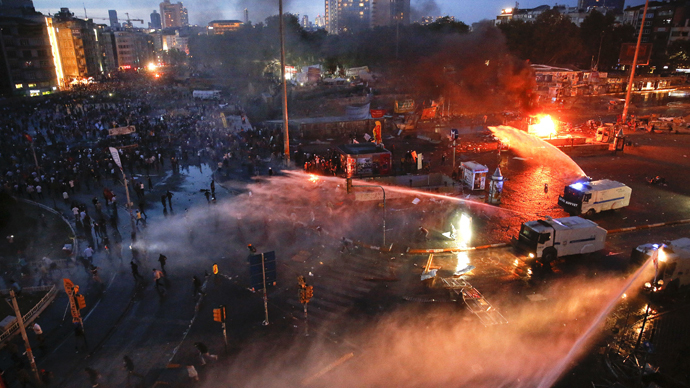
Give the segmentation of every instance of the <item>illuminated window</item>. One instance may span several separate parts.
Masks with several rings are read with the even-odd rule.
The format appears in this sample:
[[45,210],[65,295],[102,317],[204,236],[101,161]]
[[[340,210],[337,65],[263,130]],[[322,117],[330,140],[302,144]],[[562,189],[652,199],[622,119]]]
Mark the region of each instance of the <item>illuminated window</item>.
[[17,89],[21,89],[23,88],[23,84],[15,84],[15,88]]
[[34,83],[30,84],[28,84],[28,86],[29,88],[36,87],[36,84]]

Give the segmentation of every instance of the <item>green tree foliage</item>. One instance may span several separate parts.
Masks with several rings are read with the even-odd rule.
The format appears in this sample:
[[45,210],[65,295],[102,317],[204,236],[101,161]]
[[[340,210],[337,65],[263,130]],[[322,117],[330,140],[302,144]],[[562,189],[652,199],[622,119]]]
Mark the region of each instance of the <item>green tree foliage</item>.
[[669,44],[667,50],[669,67],[676,68],[690,68],[690,41],[686,40],[675,40]]
[[588,68],[598,65],[599,70],[609,70],[617,65],[620,49],[622,42],[635,42],[634,29],[631,25],[616,25],[614,16],[610,14],[605,15],[595,10],[589,13],[579,27],[572,23],[567,16],[561,14],[556,10],[552,9],[539,15],[534,23],[529,23],[522,20],[514,20],[498,25],[506,37],[509,50],[520,58],[529,60],[533,63],[552,65],[572,65],[582,68]]

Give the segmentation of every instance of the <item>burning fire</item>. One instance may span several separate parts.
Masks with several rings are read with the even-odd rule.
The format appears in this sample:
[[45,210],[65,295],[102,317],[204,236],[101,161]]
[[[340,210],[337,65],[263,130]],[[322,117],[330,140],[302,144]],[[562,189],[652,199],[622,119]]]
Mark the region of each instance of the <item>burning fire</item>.
[[542,115],[538,117],[538,123],[530,125],[529,129],[529,133],[542,138],[549,137],[557,134],[556,127],[555,123],[549,115]]
[[310,174],[310,176],[309,181],[315,183],[319,180],[318,176],[313,174]]

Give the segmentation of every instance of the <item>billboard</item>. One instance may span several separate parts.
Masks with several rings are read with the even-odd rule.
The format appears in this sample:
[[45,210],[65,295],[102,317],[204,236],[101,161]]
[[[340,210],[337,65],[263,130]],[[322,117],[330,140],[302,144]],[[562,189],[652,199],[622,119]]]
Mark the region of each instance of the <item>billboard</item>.
[[[635,53],[636,48],[636,44],[632,43],[623,43],[621,47],[619,58],[619,64],[624,65],[632,65]],[[637,65],[649,65],[650,60],[652,52],[653,45],[650,43],[641,43],[640,45],[637,63]]]
[[400,101],[396,100],[395,103],[395,110],[394,108],[395,113],[409,113],[414,112],[415,108],[415,103],[413,99],[407,99]]
[[121,127],[108,129],[109,136],[125,135],[130,134],[136,132],[136,130],[135,126],[124,126],[126,127]]

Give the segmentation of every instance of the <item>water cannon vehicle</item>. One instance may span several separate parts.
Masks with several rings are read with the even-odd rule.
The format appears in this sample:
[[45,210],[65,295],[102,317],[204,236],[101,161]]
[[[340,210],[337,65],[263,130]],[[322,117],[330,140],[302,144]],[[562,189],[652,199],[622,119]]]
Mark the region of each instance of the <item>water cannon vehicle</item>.
[[563,195],[559,196],[558,203],[567,212],[572,215],[585,214],[589,216],[593,215],[602,211],[618,209],[629,205],[632,189],[620,182],[604,179],[602,180],[587,182],[577,182],[565,187]]
[[651,243],[640,245],[633,249],[631,256],[631,262],[635,264],[640,264],[647,261],[657,251],[657,262],[656,279],[646,283],[645,288],[649,291],[653,292],[668,291],[675,291],[682,287],[687,287],[690,283],[690,238],[686,237],[671,241],[666,244],[655,244]]
[[592,253],[604,248],[607,232],[592,221],[577,216],[554,219],[548,217],[544,220],[529,221],[522,224],[518,237],[512,239],[513,247],[519,252],[543,264],[547,264],[559,257]]

